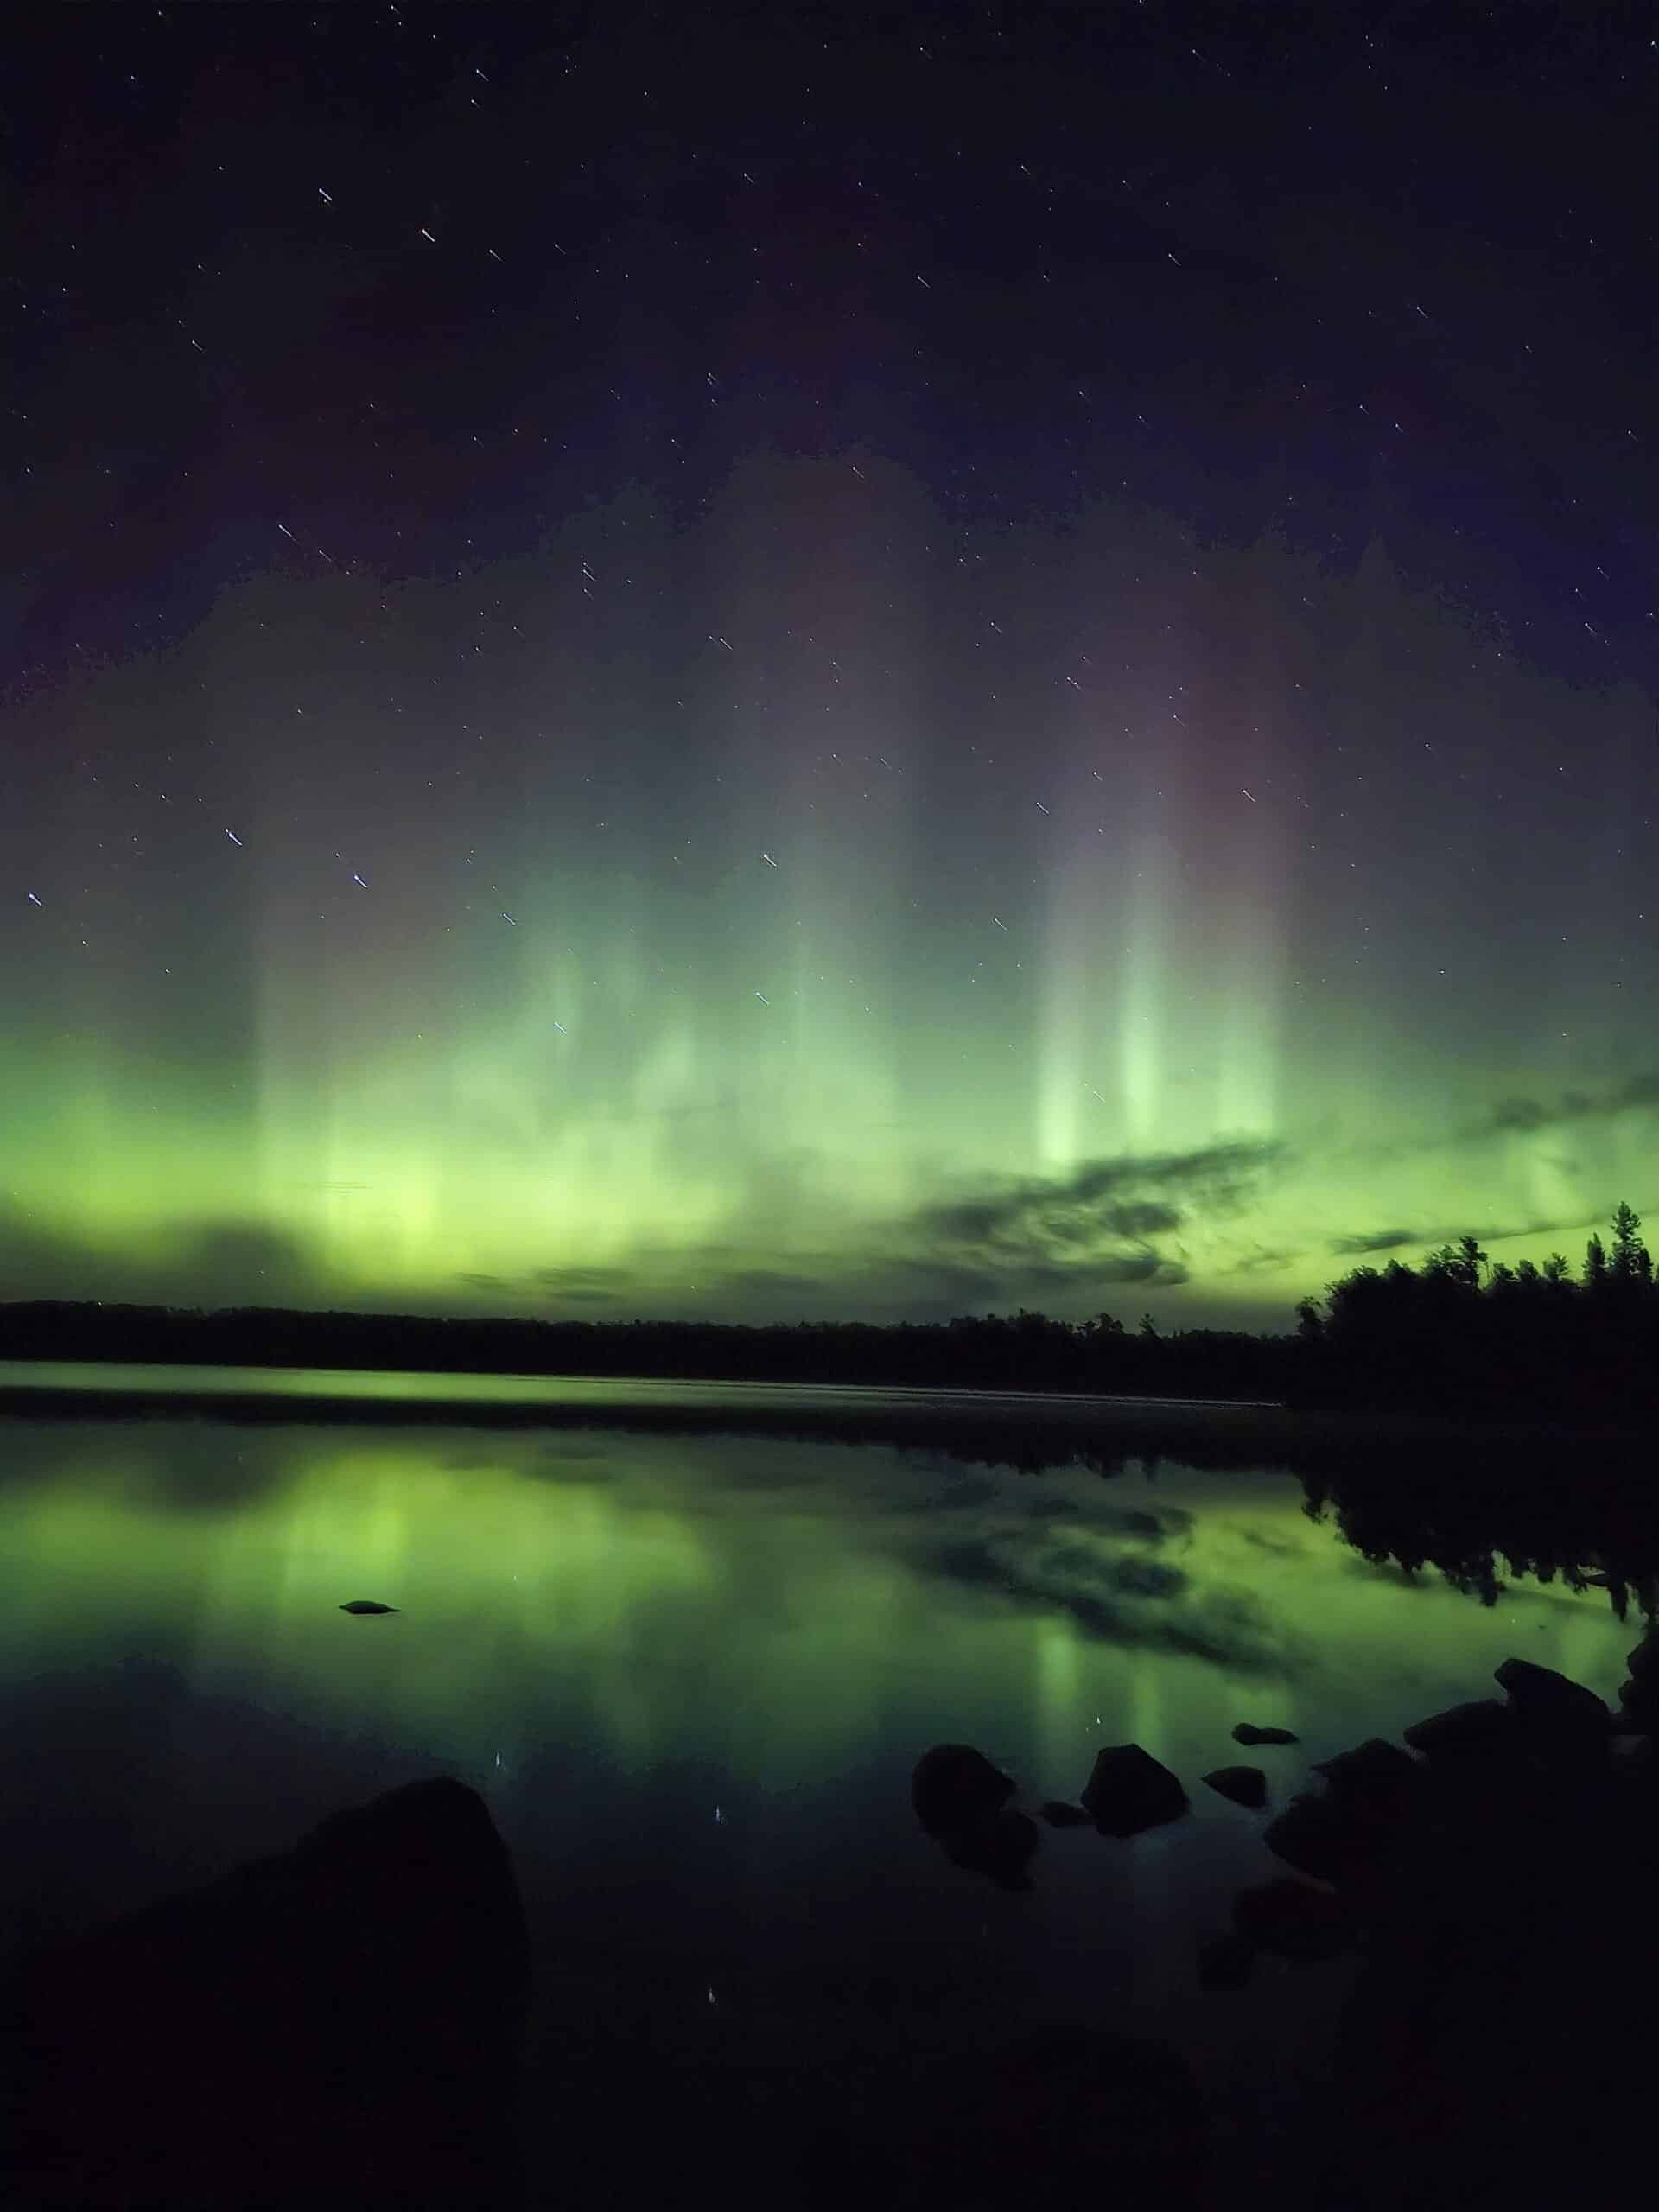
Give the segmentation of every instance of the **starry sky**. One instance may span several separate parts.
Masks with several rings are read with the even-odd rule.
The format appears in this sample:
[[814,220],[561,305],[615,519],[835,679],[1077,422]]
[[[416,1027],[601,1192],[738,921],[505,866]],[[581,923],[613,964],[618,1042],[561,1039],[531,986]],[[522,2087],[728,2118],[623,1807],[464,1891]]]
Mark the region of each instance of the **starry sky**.
[[1474,1230],[1495,1259],[1573,1254],[1620,1197],[1659,1217],[1659,620],[1656,45],[1636,10],[1440,8],[632,6],[82,8],[42,10],[18,34],[4,91],[5,558],[0,564],[0,1294],[624,1318],[925,1319],[1014,1308],[1275,1329],[1338,1274]]

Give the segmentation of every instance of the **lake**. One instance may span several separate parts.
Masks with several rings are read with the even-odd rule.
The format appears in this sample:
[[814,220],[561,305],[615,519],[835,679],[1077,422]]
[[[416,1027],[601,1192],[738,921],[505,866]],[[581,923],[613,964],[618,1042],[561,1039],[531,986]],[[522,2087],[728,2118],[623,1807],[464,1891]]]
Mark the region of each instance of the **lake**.
[[[1223,2146],[1294,2120],[1296,2084],[1314,2080],[1352,1969],[1263,1962],[1246,1991],[1201,1993],[1194,1955],[1242,1885],[1285,1872],[1259,1840],[1262,1820],[1201,1786],[1207,1769],[1254,1759],[1281,1805],[1316,1760],[1491,1688],[1492,1668],[1516,1652],[1613,1697],[1639,1622],[1585,1478],[1586,1529],[1549,1551],[1552,1580],[1482,1565],[1479,1513],[1505,1492],[1503,1447],[1327,1423],[1320,1431],[1274,1411],[708,1385],[437,1378],[410,1378],[0,1368],[1,1947],[74,1930],[290,1843],[327,1813],[418,1777],[449,1772],[482,1793],[516,1862],[535,1947],[531,2163],[553,2184],[581,2124],[606,2128],[613,2173],[660,2155],[599,2094],[575,2094],[596,2037],[657,2056],[686,2127],[714,2127],[722,2085],[754,2086],[925,2042],[972,2048],[1025,2024],[1090,2021],[1175,2042],[1196,2067]],[[1010,1893],[948,1863],[910,1810],[912,1766],[938,1740],[971,1742],[1019,1779],[1021,1804],[1077,1796],[1101,1746],[1138,1741],[1187,1783],[1190,1816],[1127,1842],[1045,1828],[1029,1893]],[[777,2145],[751,2120],[719,2129],[723,2187],[761,2187]],[[1388,1503],[1455,1494],[1465,1522],[1422,1536]],[[1230,1732],[1243,1719],[1295,1730],[1294,1748],[1240,1751]],[[358,1598],[401,1609],[370,1618],[338,1610]]]

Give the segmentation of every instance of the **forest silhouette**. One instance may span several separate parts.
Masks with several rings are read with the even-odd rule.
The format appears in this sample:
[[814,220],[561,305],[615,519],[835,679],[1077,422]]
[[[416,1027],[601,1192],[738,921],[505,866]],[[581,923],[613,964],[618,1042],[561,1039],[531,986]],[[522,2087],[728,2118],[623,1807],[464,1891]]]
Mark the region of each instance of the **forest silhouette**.
[[1592,1234],[1576,1279],[1566,1258],[1491,1263],[1473,1235],[1430,1252],[1419,1265],[1359,1266],[1297,1308],[1297,1330],[1281,1334],[1202,1328],[1162,1333],[1148,1314],[1133,1332],[1109,1313],[1076,1324],[1030,1310],[894,1325],[833,1321],[747,1325],[678,1320],[554,1321],[241,1308],[211,1310],[35,1300],[0,1306],[0,1358],[543,1376],[570,1376],[1262,1400],[1304,1408],[1402,1408],[1497,1418],[1517,1414],[1617,1425],[1659,1406],[1659,1292],[1637,1212],[1621,1202],[1606,1239]]

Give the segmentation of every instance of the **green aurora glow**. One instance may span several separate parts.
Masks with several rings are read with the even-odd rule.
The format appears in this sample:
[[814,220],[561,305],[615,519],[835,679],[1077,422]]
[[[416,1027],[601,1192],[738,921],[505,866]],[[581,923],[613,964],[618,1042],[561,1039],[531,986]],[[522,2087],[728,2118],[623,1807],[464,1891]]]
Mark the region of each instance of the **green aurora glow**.
[[266,574],[237,588],[181,646],[77,678],[7,713],[17,785],[6,823],[0,1294],[611,1317],[926,1319],[989,1307],[1274,1327],[1361,1255],[1417,1252],[1468,1228],[1504,1260],[1577,1249],[1620,1194],[1659,1212],[1659,1087],[1630,1020],[1655,966],[1642,863],[1621,811],[1637,802],[1652,711],[1636,687],[1573,690],[1529,668],[1503,639],[1408,590],[1377,547],[1344,575],[1270,543],[1219,552],[1155,516],[1100,505],[1065,529],[951,530],[904,470],[861,454],[856,483],[845,461],[754,461],[694,529],[672,530],[639,493],[573,522],[534,559],[392,589],[364,575]]

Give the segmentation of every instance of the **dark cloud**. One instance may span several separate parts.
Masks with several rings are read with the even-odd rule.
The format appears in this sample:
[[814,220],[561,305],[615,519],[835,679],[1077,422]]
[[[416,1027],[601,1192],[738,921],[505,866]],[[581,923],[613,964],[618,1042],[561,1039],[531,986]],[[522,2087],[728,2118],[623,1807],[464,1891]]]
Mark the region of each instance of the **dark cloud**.
[[1176,1285],[1189,1279],[1185,1262],[1163,1243],[1197,1215],[1231,1215],[1255,1195],[1263,1176],[1284,1160],[1281,1145],[1219,1144],[1186,1154],[1109,1157],[1083,1163],[1065,1177],[994,1178],[984,1185],[922,1205],[894,1228],[899,1255],[886,1264],[957,1286],[976,1300],[1020,1293],[1077,1301],[1118,1285]]
[[1586,1225],[1583,1223],[1547,1220],[1518,1224],[1445,1226],[1412,1230],[1392,1230],[1357,1233],[1332,1239],[1328,1248],[1334,1255],[1354,1256],[1394,1252],[1408,1246],[1421,1248],[1426,1254],[1457,1243],[1465,1236],[1472,1235],[1483,1247],[1516,1239],[1571,1231]]
[[151,1256],[139,1257],[82,1239],[71,1230],[44,1224],[21,1209],[0,1209],[0,1299],[99,1299],[107,1303],[164,1304],[186,1306],[246,1305],[322,1306],[333,1303],[321,1263],[302,1237],[260,1221],[236,1217],[178,1219],[168,1224]]
[[1189,1578],[1184,1571],[1164,1561],[1131,1557],[1117,1560],[1110,1570],[1111,1585],[1121,1591],[1145,1597],[1163,1599],[1180,1595],[1188,1586]]
[[1089,1527],[1154,1541],[1189,1536],[1195,1516],[1185,1508],[1168,1506],[1157,1512],[1129,1508],[1096,1509],[1089,1515]]
[[769,1303],[785,1300],[821,1301],[826,1283],[824,1276],[762,1268],[740,1268],[720,1278],[720,1290],[744,1299]]
[[1082,1163],[1066,1178],[1001,1179],[984,1191],[920,1208],[912,1220],[919,1235],[948,1243],[1033,1249],[1046,1254],[1090,1247],[1104,1236],[1142,1236],[1177,1228],[1194,1205],[1217,1211],[1237,1205],[1283,1151],[1278,1145],[1228,1144],[1183,1154],[1111,1157]]
[[1149,1649],[1202,1658],[1243,1673],[1281,1675],[1295,1671],[1302,1662],[1300,1641],[1274,1616],[1270,1607],[1249,1592],[1221,1590],[1196,1594],[1187,1571],[1144,1554],[1090,1542],[1077,1529],[1030,1522],[927,1545],[918,1564],[950,1580],[1032,1609],[1063,1611],[1086,1634],[1121,1647]]
[[1529,1133],[1554,1121],[1559,1114],[1536,1101],[1521,1097],[1513,1097],[1502,1102],[1494,1109],[1482,1128],[1481,1134],[1499,1134]]
[[1253,1253],[1229,1265],[1212,1270],[1217,1277],[1245,1276],[1275,1270],[1292,1264],[1304,1257],[1303,1252],[1297,1249],[1258,1247]]
[[608,1303],[639,1292],[638,1279],[628,1271],[607,1267],[549,1268],[536,1269],[524,1280],[533,1291],[543,1298],[582,1303]]
[[1303,1545],[1255,1529],[1246,1528],[1238,1531],[1243,1541],[1256,1548],[1278,1556],[1300,1556],[1306,1548]]
[[1501,1135],[1529,1134],[1561,1122],[1585,1119],[1610,1119],[1627,1112],[1659,1110],[1659,1069],[1637,1073],[1599,1092],[1567,1090],[1552,1104],[1535,1098],[1516,1096],[1502,1100],[1490,1112],[1462,1131],[1465,1140],[1477,1141]]

